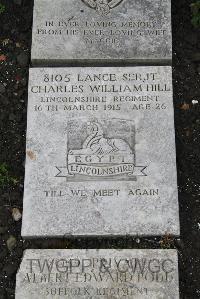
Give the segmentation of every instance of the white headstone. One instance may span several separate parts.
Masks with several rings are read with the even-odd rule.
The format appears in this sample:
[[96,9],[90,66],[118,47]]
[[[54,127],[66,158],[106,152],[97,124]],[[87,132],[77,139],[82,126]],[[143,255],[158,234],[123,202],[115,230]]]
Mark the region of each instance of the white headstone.
[[22,234],[25,237],[85,235],[103,235],[107,236],[122,235],[163,235],[167,233],[179,236],[179,226],[174,129],[171,67],[130,67],[112,68],[39,68],[30,70],[27,139],[27,151]]
[[173,250],[109,250],[29,250],[25,252],[17,277],[16,286],[16,299],[53,299],[58,298],[62,299],[66,298],[71,299],[106,299],[111,298],[120,299],[124,298],[129,299],[179,299],[178,265],[177,252]]
[[150,64],[171,64],[172,54],[171,21],[171,0],[107,0],[35,0],[34,11],[32,53],[32,61],[34,65],[58,66],[58,65],[79,63],[83,64],[117,62],[125,63]]

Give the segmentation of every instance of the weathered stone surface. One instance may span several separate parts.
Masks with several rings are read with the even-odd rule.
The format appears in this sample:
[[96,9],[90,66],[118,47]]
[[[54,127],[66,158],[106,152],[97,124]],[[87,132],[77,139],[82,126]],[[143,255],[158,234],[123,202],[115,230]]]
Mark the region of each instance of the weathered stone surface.
[[16,289],[16,299],[44,299],[57,298],[86,299],[112,298],[119,299],[123,298],[130,299],[134,298],[139,299],[179,299],[178,266],[177,250],[87,250],[82,250],[27,250],[25,254],[17,276]]
[[108,0],[54,0],[35,0],[33,30],[32,55],[32,62],[36,65],[47,65],[51,66],[76,63],[96,63],[120,62],[142,64],[171,64],[172,53],[171,30],[171,0]]
[[131,67],[113,68],[44,68],[30,70],[27,139],[27,152],[22,235],[25,237],[79,235],[163,235],[167,233],[179,235],[179,224],[176,173],[172,89],[172,80],[171,67]]

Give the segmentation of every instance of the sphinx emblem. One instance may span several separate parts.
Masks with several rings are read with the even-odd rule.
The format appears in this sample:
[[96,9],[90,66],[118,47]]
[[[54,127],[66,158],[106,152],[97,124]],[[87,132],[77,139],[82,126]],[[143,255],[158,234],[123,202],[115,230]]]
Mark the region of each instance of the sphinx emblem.
[[110,10],[119,5],[123,0],[82,0],[85,4],[91,8],[96,10],[99,14],[104,15],[105,15],[109,14]]
[[127,142],[121,139],[113,138],[105,138],[104,135],[103,130],[101,126],[98,122],[90,122],[88,123],[87,124],[87,131],[88,135],[84,142],[83,141],[82,149],[74,150],[70,150],[69,153],[71,155],[100,155],[119,154],[132,154],[132,150]]
[[57,172],[56,177],[66,177],[67,181],[90,180],[135,180],[137,176],[146,176],[144,171],[147,167],[136,165],[136,159],[134,143],[134,126],[133,121],[129,121],[116,119],[104,120],[91,120],[87,121],[79,119],[81,120],[70,120],[67,129],[68,133],[65,166],[56,166]]

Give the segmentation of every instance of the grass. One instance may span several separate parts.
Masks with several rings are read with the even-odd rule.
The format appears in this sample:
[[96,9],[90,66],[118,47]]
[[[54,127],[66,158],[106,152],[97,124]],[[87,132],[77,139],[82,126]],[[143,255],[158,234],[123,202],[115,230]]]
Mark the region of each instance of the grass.
[[192,18],[191,23],[192,21],[192,25],[196,28],[200,27],[200,2],[199,0],[191,4]]
[[6,6],[0,3],[0,14],[4,13],[6,9],[5,7]]
[[1,163],[0,166],[0,188],[5,188],[6,186],[15,185],[19,182],[18,181],[16,178],[11,176],[9,170],[9,169],[6,163]]

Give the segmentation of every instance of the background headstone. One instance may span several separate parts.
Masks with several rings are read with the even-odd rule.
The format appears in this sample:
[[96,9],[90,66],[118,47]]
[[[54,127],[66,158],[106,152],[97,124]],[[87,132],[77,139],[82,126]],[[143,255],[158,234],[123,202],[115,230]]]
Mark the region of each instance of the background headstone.
[[175,235],[179,235],[179,225],[174,130],[171,67],[131,67],[113,68],[44,68],[30,70],[27,139],[27,149],[22,236],[27,237],[85,235],[163,235],[167,233]]
[[123,298],[130,299],[134,298],[137,299],[179,299],[178,267],[177,250],[88,250],[27,250],[24,255],[17,277],[16,286],[16,299],[43,299],[64,298],[75,299],[79,298],[84,299],[114,298],[119,299]]
[[171,0],[107,0],[35,0],[33,26],[32,61],[34,65],[47,66],[70,64],[77,63],[85,64],[94,62],[101,64],[110,62],[114,63],[159,64],[171,64],[172,54],[171,25]]

